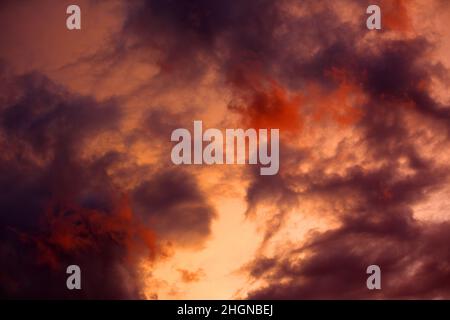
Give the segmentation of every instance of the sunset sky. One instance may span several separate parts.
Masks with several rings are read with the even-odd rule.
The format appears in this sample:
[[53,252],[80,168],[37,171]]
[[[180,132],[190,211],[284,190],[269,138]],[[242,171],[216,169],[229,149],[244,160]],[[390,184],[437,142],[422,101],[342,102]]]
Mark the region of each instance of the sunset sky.
[[[75,0],[1,0],[0,11],[0,298],[170,299],[450,299],[450,0],[183,0]],[[174,165],[171,160],[171,132],[178,127],[193,130],[193,120],[202,120],[204,128],[280,128],[280,169],[277,175],[261,176],[258,165]],[[381,6],[382,30],[366,29],[366,9],[371,3]],[[82,272],[82,291],[66,289],[67,265],[79,265]],[[81,8],[82,30],[66,29],[66,7],[75,3]],[[366,267],[375,264],[381,267],[382,290],[366,289]]]

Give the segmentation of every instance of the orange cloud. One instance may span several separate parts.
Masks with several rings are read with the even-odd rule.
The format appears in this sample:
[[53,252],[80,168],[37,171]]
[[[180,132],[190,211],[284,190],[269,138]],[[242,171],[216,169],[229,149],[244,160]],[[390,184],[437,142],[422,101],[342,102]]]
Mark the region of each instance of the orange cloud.
[[242,117],[245,124],[253,128],[280,128],[283,132],[296,133],[300,133],[303,126],[303,121],[299,111],[303,100],[303,96],[299,94],[293,94],[283,87],[277,82],[258,71],[252,70],[249,68],[238,68],[229,76],[229,81],[233,88],[237,98],[229,104],[229,108],[239,113]]
[[105,248],[116,247],[125,248],[124,261],[131,264],[139,257],[146,256],[150,259],[154,259],[156,251],[155,234],[134,215],[126,196],[122,196],[115,205],[114,209],[110,213],[92,209],[86,209],[74,204],[66,204],[53,201],[47,206],[43,223],[47,232],[31,237],[21,232],[22,240],[33,241],[37,244],[38,258],[38,263],[47,265],[54,269],[60,268],[60,256],[82,254],[87,252],[100,254]]
[[336,87],[330,90],[317,83],[311,83],[306,86],[305,94],[301,93],[292,93],[277,82],[266,77],[257,72],[239,69],[233,76],[230,81],[235,89],[237,99],[229,105],[230,109],[239,113],[247,125],[254,128],[279,128],[285,133],[300,134],[304,125],[305,117],[300,112],[305,105],[309,105],[312,109],[312,121],[317,122],[331,120],[342,126],[352,125],[360,119],[363,114],[361,107],[367,100],[363,90],[351,77],[345,70],[333,68],[324,75],[336,83]]
[[308,103],[312,104],[314,109],[313,114],[313,119],[316,121],[321,121],[326,119],[327,117],[342,126],[352,125],[360,119],[363,114],[361,107],[366,101],[366,97],[363,91],[350,77],[345,70],[334,68],[324,74],[338,84],[337,87],[326,93],[322,88],[316,85],[310,85],[309,88]]
[[381,0],[382,18],[382,22],[383,26],[389,30],[403,32],[413,31],[412,23],[408,13],[408,8],[412,1],[398,0]]
[[181,279],[184,283],[197,282],[206,275],[205,274],[203,270],[204,269],[199,268],[199,269],[195,271],[191,271],[183,269],[178,269],[176,270],[180,273]]

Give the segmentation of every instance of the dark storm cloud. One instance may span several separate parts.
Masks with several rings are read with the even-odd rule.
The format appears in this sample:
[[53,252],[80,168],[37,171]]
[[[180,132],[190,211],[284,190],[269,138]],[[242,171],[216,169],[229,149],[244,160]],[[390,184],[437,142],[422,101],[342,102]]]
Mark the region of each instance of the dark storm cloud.
[[156,232],[162,234],[172,241],[182,245],[191,244],[200,244],[207,234],[209,234],[211,221],[215,215],[213,208],[207,203],[194,178],[184,171],[180,171],[179,169],[168,170],[154,174],[150,180],[143,181],[133,192],[133,200],[135,211],[143,215],[148,219],[153,222],[152,225]]
[[[1,138],[3,153],[1,159],[3,197],[2,204],[8,209],[3,211],[2,218],[7,220],[14,219],[23,219],[24,223],[35,223],[34,216],[37,212],[31,208],[38,207],[43,197],[49,197],[58,194],[70,193],[72,188],[78,190],[80,177],[77,172],[83,164],[77,162],[81,145],[87,139],[104,130],[116,129],[120,114],[118,106],[114,102],[99,104],[92,99],[70,95],[65,90],[39,74],[32,74],[13,79],[15,83],[6,88],[8,94],[12,92],[16,95],[1,105],[0,121],[2,134]],[[93,170],[89,173],[95,177],[101,175]],[[22,206],[31,206],[28,210],[21,210]]]
[[[154,260],[158,254],[158,239],[176,238],[177,234],[187,243],[193,239],[202,240],[209,234],[209,225],[213,215],[193,177],[186,173],[177,173],[161,168],[158,174],[146,179],[133,190],[121,187],[114,179],[114,168],[127,162],[127,155],[102,147],[91,157],[83,157],[84,147],[102,134],[111,134],[120,130],[122,112],[116,101],[98,102],[92,98],[76,95],[37,73],[11,77],[3,67],[1,77],[6,83],[2,90],[0,110],[0,144],[3,151],[0,157],[0,227],[1,231],[0,260],[0,292],[2,297],[13,298],[142,298],[142,280],[138,267],[140,259]],[[80,265],[82,272],[82,291],[67,291],[65,268],[71,264]],[[116,174],[136,174],[144,170],[135,164]],[[150,176],[151,170],[144,176]]]
[[[448,297],[449,276],[448,267],[449,254],[447,248],[449,225],[445,223],[429,226],[419,226],[408,218],[401,212],[391,212],[396,220],[392,226],[385,221],[376,228],[365,219],[350,223],[336,231],[328,232],[316,237],[309,245],[286,252],[272,259],[256,260],[251,268],[253,277],[268,280],[268,285],[251,293],[249,297],[255,299],[324,299],[417,298],[443,298]],[[372,264],[378,264],[382,271],[382,291],[367,291],[365,269]],[[306,254],[304,258],[299,258],[298,253]],[[282,278],[285,284],[281,284]]]
[[[90,98],[73,95],[44,77],[36,73],[12,79],[15,84],[7,93],[16,92],[9,102],[2,104],[0,117],[2,137],[1,142],[4,152],[1,157],[1,216],[2,242],[0,254],[3,262],[1,268],[2,280],[2,297],[77,298],[85,297],[98,298],[118,298],[137,297],[139,293],[134,271],[127,268],[127,262],[123,259],[127,251],[123,242],[113,242],[107,237],[125,230],[102,231],[92,218],[96,216],[106,222],[111,221],[118,194],[105,172],[115,157],[111,153],[90,162],[83,162],[79,156],[82,144],[100,132],[117,129],[121,111],[114,102],[98,103]],[[84,292],[76,294],[70,293],[65,287],[65,267],[71,264],[78,264],[82,268]],[[130,284],[123,283],[128,276]],[[96,210],[94,214],[88,210]]]
[[254,55],[268,57],[274,50],[271,40],[277,27],[280,23],[281,16],[276,2],[268,0],[246,1],[209,1],[205,0],[183,1],[142,0],[128,4],[129,14],[124,26],[124,37],[132,42],[131,49],[154,49],[159,53],[156,59],[161,67],[161,72],[169,74],[183,74],[193,78],[203,75],[210,63],[219,65],[241,63],[244,58],[254,58]]
[[182,245],[200,245],[209,234],[211,222],[216,215],[214,209],[208,202],[207,195],[203,193],[194,175],[190,174],[189,171],[173,164],[170,156],[173,143],[167,143],[174,129],[192,126],[195,110],[186,109],[182,112],[172,113],[162,106],[148,111],[140,124],[131,135],[130,141],[146,141],[151,149],[158,153],[158,163],[148,169],[153,173],[148,177],[142,177],[140,182],[131,192],[135,212],[150,221],[156,232],[164,235],[164,237],[175,243]]
[[[143,0],[127,3],[128,13],[123,29],[123,34],[118,40],[120,53],[124,48],[123,42],[129,42],[125,50],[155,50],[158,54],[149,56],[161,66],[161,74],[172,76],[181,74],[192,80],[203,75],[210,66],[218,67],[225,80],[238,68],[251,66],[271,78],[278,77],[291,86],[302,87],[304,78],[315,77],[322,77],[326,65],[337,67],[336,60],[341,60],[342,64],[348,64],[349,54],[352,50],[355,38],[361,34],[362,24],[360,29],[355,29],[347,23],[338,24],[339,17],[326,1],[302,1],[301,5],[308,14],[297,16],[292,14],[292,6],[299,5],[297,1],[248,0],[242,1],[210,0],[180,1]],[[310,53],[318,48],[322,50],[312,58]],[[364,17],[363,13],[354,13],[359,16]]]

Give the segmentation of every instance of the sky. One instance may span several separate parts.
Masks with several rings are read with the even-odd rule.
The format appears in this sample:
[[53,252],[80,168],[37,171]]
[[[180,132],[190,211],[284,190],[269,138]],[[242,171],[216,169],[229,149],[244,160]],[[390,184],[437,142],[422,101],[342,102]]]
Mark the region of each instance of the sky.
[[[1,298],[57,299],[450,299],[450,30],[450,2],[445,0],[251,0],[235,1],[113,0],[109,1],[6,0],[0,1],[0,254],[0,294]],[[174,144],[169,137],[177,127],[192,130],[194,120],[202,120],[204,128],[280,129],[280,169],[277,175],[261,176],[256,165],[173,165],[170,156]],[[76,3],[81,9],[81,30],[66,29],[66,6]],[[82,290],[66,289],[66,267],[75,264],[81,268]],[[372,3],[381,7],[382,30],[368,30],[366,8]],[[367,266],[380,266],[382,290],[367,290]]]

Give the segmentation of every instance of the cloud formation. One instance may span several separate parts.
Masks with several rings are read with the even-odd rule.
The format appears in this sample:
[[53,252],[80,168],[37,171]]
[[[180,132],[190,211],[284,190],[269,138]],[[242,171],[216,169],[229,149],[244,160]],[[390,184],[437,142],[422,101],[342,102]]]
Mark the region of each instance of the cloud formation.
[[[214,215],[193,177],[186,173],[161,169],[154,173],[148,168],[148,177],[136,185],[126,185],[119,177],[124,173],[114,168],[125,165],[127,155],[104,146],[92,156],[86,157],[83,153],[92,140],[96,141],[100,135],[114,134],[120,127],[122,109],[116,101],[98,102],[92,98],[74,94],[40,74],[34,73],[18,77],[1,74],[8,81],[2,92],[1,116],[1,144],[4,151],[1,157],[1,201],[2,205],[1,224],[2,233],[1,260],[2,296],[26,298],[138,298],[144,296],[139,266],[141,260],[152,261],[162,254],[161,241],[182,241],[186,244],[200,242],[209,234],[209,224]],[[71,264],[79,265],[83,273],[83,291],[75,295],[65,288],[65,268]],[[139,165],[126,165],[126,171],[130,175],[140,170]]]
[[[0,50],[0,150],[0,206],[0,261],[0,295],[6,297],[45,298],[160,298],[164,288],[182,298],[206,288],[205,282],[226,278],[238,269],[244,280],[227,291],[226,299],[238,292],[239,297],[272,299],[413,298],[449,298],[449,218],[448,214],[450,123],[448,18],[450,11],[447,1],[404,0],[357,1],[353,0],[161,1],[157,0],[117,1],[107,4],[85,0],[81,10],[89,10],[81,36],[64,31],[45,38],[20,24],[34,14],[38,2],[2,2],[18,19],[1,19],[14,36],[5,34]],[[170,163],[170,134],[175,128],[190,127],[193,120],[202,120],[206,126],[221,128],[280,128],[280,170],[277,176],[260,176],[256,167],[178,167]],[[257,249],[245,252],[245,264],[217,266],[217,253],[234,259],[240,248],[231,247],[230,240],[240,236]],[[65,287],[65,266],[79,263],[83,273],[83,292],[70,292]],[[382,31],[367,31],[365,8],[374,2],[382,8]],[[382,291],[369,291],[366,287],[366,268],[375,263],[382,269]],[[237,216],[256,228],[255,236],[243,237],[229,223]],[[43,5],[49,21],[40,31],[53,30],[58,14],[47,5]],[[59,49],[51,54],[39,48],[44,39],[47,47]],[[28,39],[19,47],[13,39]],[[16,53],[29,51],[32,59]]]

